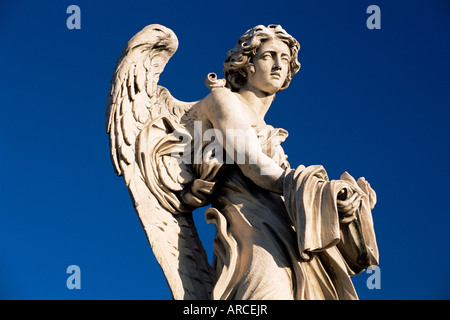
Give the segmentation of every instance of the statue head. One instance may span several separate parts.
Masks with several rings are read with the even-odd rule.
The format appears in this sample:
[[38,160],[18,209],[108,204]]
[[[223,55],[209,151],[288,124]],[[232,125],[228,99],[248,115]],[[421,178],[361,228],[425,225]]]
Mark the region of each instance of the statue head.
[[286,44],[290,50],[290,55],[289,70],[283,85],[279,91],[286,89],[289,85],[292,78],[299,70],[301,65],[298,61],[298,53],[300,46],[297,40],[286,32],[280,25],[271,24],[267,27],[260,25],[248,30],[245,34],[240,37],[235,47],[227,53],[227,58],[224,63],[224,74],[226,78],[227,86],[233,91],[237,91],[245,85],[247,81],[248,72],[248,68],[257,52],[258,49],[264,42],[272,39],[279,40]]

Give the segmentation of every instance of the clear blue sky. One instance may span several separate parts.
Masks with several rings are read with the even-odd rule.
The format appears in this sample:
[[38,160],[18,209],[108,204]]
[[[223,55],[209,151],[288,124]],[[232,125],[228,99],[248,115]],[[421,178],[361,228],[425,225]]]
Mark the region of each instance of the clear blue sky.
[[[105,107],[110,78],[116,61],[127,41],[147,24],[160,23],[172,29],[179,37],[179,49],[167,66],[160,80],[179,100],[194,101],[202,98],[209,92],[203,84],[206,73],[215,72],[221,77],[225,56],[243,32],[258,24],[280,24],[301,43],[299,58],[303,66],[289,88],[278,95],[266,119],[267,123],[287,129],[290,135],[284,145],[292,166],[322,164],[331,178],[337,179],[344,170],[356,177],[364,176],[378,193],[378,203],[373,213],[380,254],[381,290],[370,290],[365,286],[369,274],[363,273],[353,279],[361,299],[450,299],[449,202],[450,159],[450,2],[442,0],[400,1],[298,1],[260,1],[243,4],[227,1],[69,1],[18,1],[0,4],[1,73],[0,83],[0,299],[170,299],[171,295],[162,273],[151,251],[122,179],[115,176],[109,156],[108,136],[105,132]],[[214,228],[205,224],[203,211],[199,210],[196,221],[207,252],[211,253]],[[75,264],[81,268],[81,290],[69,290],[66,286],[66,267]],[[66,9],[71,3],[81,7],[81,30],[68,30]],[[366,8],[373,3],[381,8],[381,30],[368,30]]]

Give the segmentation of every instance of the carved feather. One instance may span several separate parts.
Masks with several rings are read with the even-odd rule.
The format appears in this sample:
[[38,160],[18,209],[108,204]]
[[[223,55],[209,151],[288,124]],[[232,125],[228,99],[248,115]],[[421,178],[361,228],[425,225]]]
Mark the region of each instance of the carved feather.
[[190,165],[181,164],[170,155],[179,141],[171,134],[177,127],[181,129],[192,126],[193,117],[185,116],[191,111],[194,104],[180,101],[173,98],[167,89],[157,85],[158,79],[166,64],[177,48],[178,41],[174,33],[168,28],[158,25],[149,25],[139,32],[129,41],[118,60],[112,77],[106,112],[107,120],[106,130],[110,137],[110,147],[111,159],[116,173],[124,178],[134,205],[153,251],[165,275],[173,295],[174,299],[210,299],[214,281],[213,273],[198,235],[192,217],[192,210],[182,204],[177,194],[194,178]]

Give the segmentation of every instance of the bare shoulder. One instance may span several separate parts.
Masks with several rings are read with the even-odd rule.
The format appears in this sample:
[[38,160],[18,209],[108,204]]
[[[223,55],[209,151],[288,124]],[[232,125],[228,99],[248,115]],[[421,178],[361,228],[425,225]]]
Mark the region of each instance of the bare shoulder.
[[237,98],[235,93],[233,93],[230,89],[226,88],[218,88],[214,90],[207,96],[213,101],[218,104],[226,103],[231,102],[237,102]]
[[234,92],[227,88],[218,88],[213,91],[201,101],[200,108],[205,113],[213,116],[216,115],[221,115],[240,110],[241,104],[239,100]]

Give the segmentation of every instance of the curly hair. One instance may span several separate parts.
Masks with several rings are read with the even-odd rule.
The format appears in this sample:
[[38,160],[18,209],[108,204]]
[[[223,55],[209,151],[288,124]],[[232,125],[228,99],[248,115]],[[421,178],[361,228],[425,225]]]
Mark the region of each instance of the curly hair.
[[249,30],[240,37],[235,47],[227,53],[227,58],[224,62],[224,72],[227,87],[233,91],[237,91],[245,85],[247,81],[247,65],[252,62],[252,58],[256,55],[257,50],[263,42],[272,39],[276,39],[282,41],[290,48],[291,58],[289,65],[289,71],[285,81],[280,91],[286,89],[289,85],[292,78],[299,70],[301,65],[298,61],[298,53],[300,46],[297,40],[290,35],[279,25],[272,24],[267,26],[259,25]]

